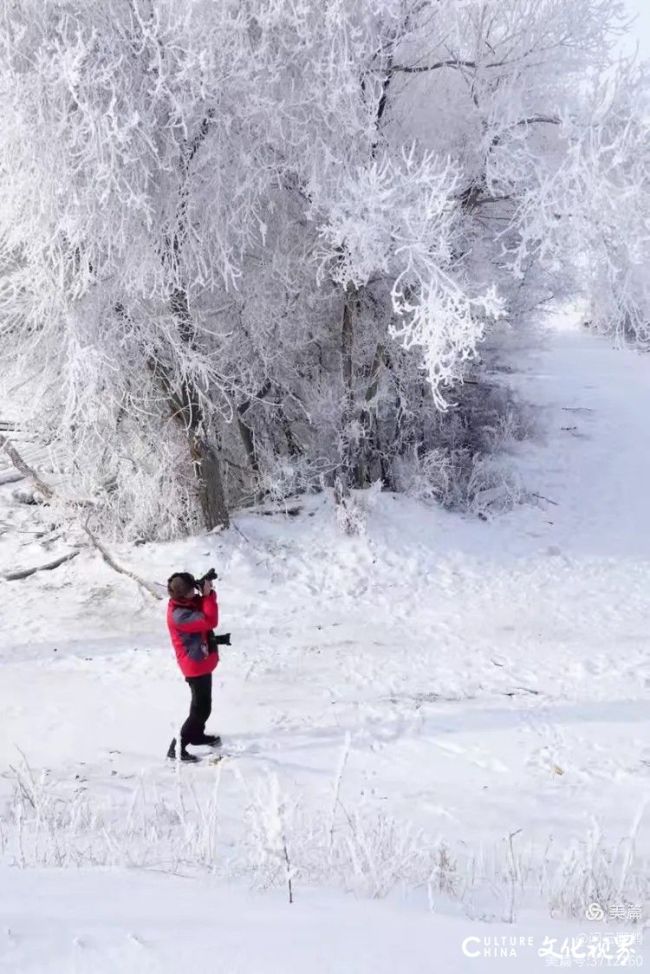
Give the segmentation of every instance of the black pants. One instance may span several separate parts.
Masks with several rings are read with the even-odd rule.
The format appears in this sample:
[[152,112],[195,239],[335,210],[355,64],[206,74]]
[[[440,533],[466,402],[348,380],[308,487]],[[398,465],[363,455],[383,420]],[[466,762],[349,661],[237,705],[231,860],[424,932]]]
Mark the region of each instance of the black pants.
[[211,713],[212,705],[212,673],[199,676],[185,678],[191,690],[191,701],[189,715],[181,729],[181,748],[185,748],[187,744],[201,744],[205,731],[205,725]]

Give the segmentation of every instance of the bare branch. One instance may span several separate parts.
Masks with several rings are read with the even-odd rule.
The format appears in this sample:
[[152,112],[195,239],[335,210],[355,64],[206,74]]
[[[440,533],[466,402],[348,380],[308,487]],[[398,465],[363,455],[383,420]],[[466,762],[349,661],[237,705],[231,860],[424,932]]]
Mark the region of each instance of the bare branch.
[[[446,67],[457,69],[464,67],[469,68],[476,68],[476,61],[453,58],[441,61],[428,65],[420,66],[392,65],[392,71],[412,74],[418,74],[437,70]],[[486,65],[487,68],[495,65]]]
[[79,550],[77,549],[45,564],[25,569],[21,569],[5,573],[1,576],[8,581],[24,579],[40,571],[52,570],[73,559],[79,554]]
[[124,568],[118,564],[104,546],[97,538],[90,529],[86,522],[82,528],[89,538],[93,545],[99,552],[104,560],[113,570],[130,578],[143,588],[157,600],[162,600],[163,597],[152,584],[146,581],[130,570]]
[[54,495],[54,490],[42,480],[33,468],[22,458],[20,454],[5,435],[0,432],[0,446],[9,457],[11,461],[18,471],[25,477],[31,480],[36,488],[48,499],[52,499]]

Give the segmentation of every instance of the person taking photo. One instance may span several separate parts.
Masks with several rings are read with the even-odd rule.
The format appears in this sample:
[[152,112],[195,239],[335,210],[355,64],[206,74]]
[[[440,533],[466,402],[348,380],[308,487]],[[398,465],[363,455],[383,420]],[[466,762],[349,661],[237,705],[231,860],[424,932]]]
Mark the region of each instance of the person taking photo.
[[[217,596],[211,580],[207,578],[198,583],[190,573],[182,572],[172,574],[168,581],[169,601],[167,611],[167,624],[179,667],[190,689],[191,698],[189,714],[180,731],[180,760],[184,762],[195,762],[199,759],[187,750],[187,745],[207,745],[218,747],[222,743],[219,736],[205,733],[205,726],[212,709],[212,674],[219,662],[219,655],[213,630],[217,626],[219,615]],[[173,737],[166,756],[174,761],[177,757],[177,739]]]

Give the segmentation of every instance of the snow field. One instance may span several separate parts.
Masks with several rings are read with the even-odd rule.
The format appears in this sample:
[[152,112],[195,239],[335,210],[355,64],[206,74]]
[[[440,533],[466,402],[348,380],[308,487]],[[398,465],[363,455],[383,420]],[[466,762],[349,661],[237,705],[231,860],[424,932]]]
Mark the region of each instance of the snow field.
[[[284,894],[290,877],[297,906],[319,885],[367,896],[414,897],[420,911],[519,925],[526,910],[580,919],[589,903],[641,905],[648,897],[650,758],[648,740],[650,542],[646,530],[644,424],[650,397],[645,356],[609,349],[604,341],[570,330],[550,332],[509,379],[543,411],[546,442],[517,447],[510,459],[540,501],[488,522],[451,515],[400,497],[370,491],[357,500],[366,510],[366,531],[358,538],[342,538],[328,497],[306,499],[301,517],[240,515],[232,532],[165,545],[114,546],[114,556],[147,578],[162,582],[172,570],[218,568],[222,629],[234,633],[215,676],[213,729],[222,733],[228,757],[221,764],[177,769],[162,760],[169,740],[185,714],[187,692],[173,662],[160,605],[86,550],[68,565],[23,582],[2,582],[2,777],[4,862],[28,866],[139,866],[198,879],[199,873]],[[48,512],[13,505],[10,485],[3,486],[3,565],[22,565],[43,561],[43,545],[26,535]],[[449,928],[455,963],[465,963]]]

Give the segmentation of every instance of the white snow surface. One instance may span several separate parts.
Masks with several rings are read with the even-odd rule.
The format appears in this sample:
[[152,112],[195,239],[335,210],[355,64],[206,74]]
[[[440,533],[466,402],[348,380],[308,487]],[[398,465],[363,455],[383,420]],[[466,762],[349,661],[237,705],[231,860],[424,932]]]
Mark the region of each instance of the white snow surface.
[[[169,646],[163,606],[86,549],[73,562],[23,581],[0,581],[0,761],[4,865],[0,879],[0,971],[177,971],[193,959],[207,970],[235,972],[488,970],[542,970],[545,961],[529,948],[515,960],[464,957],[460,944],[467,934],[559,936],[586,926],[562,892],[567,863],[583,860],[596,875],[610,856],[614,885],[602,907],[630,900],[616,884],[626,861],[650,862],[650,533],[648,529],[650,358],[578,329],[567,317],[519,348],[504,379],[539,410],[540,439],[514,447],[509,458],[533,496],[532,502],[486,522],[372,490],[357,497],[367,512],[365,533],[352,539],[340,533],[329,497],[302,498],[300,516],[241,514],[230,531],[171,544],[111,545],[114,558],[148,579],[163,582],[173,570],[219,571],[220,630],[233,632],[233,646],[222,650],[209,729],[222,734],[227,758],[221,763],[178,768],[164,763],[165,748],[185,715],[188,695]],[[30,534],[47,524],[47,510],[16,505],[10,484],[0,486],[1,569],[28,567],[70,550],[61,538],[47,545]],[[357,821],[372,822],[373,854],[330,869],[315,863],[308,882],[293,874],[294,904],[286,903],[286,874],[265,845],[285,833],[289,856],[327,858],[327,847],[297,843],[323,825],[327,842],[360,843]],[[44,834],[19,848],[20,816],[37,812],[32,795],[17,818],[16,773],[32,776],[46,816],[56,822],[56,796],[80,812],[54,848]],[[140,840],[124,826],[136,813],[178,829],[196,852],[193,823],[208,806],[219,838],[193,861],[144,826]],[[94,812],[118,825],[114,855],[87,852]],[[423,881],[418,857],[432,847],[457,864]],[[242,845],[250,850],[227,868],[222,864]],[[516,892],[512,891],[510,849],[516,854]],[[184,794],[196,803],[174,819]]]
[[[509,965],[525,970],[527,961],[542,968],[538,955],[546,937],[569,938],[576,929],[567,923],[544,922],[535,917],[523,917],[515,932],[510,924],[480,924],[461,917],[441,918],[400,903],[343,899],[328,892],[307,890],[290,909],[278,893],[252,894],[233,887],[226,890],[204,879],[189,882],[174,876],[120,872],[53,870],[2,874],[0,909],[6,932],[0,971],[39,974],[163,974],[195,969],[224,974],[292,974],[309,970],[321,974],[354,974],[358,972],[428,974],[432,971],[499,972]],[[513,936],[525,942],[514,948],[504,947]],[[506,958],[498,951],[517,949],[519,956]],[[477,950],[498,956],[472,956]],[[485,945],[480,941],[487,935],[492,941]]]

